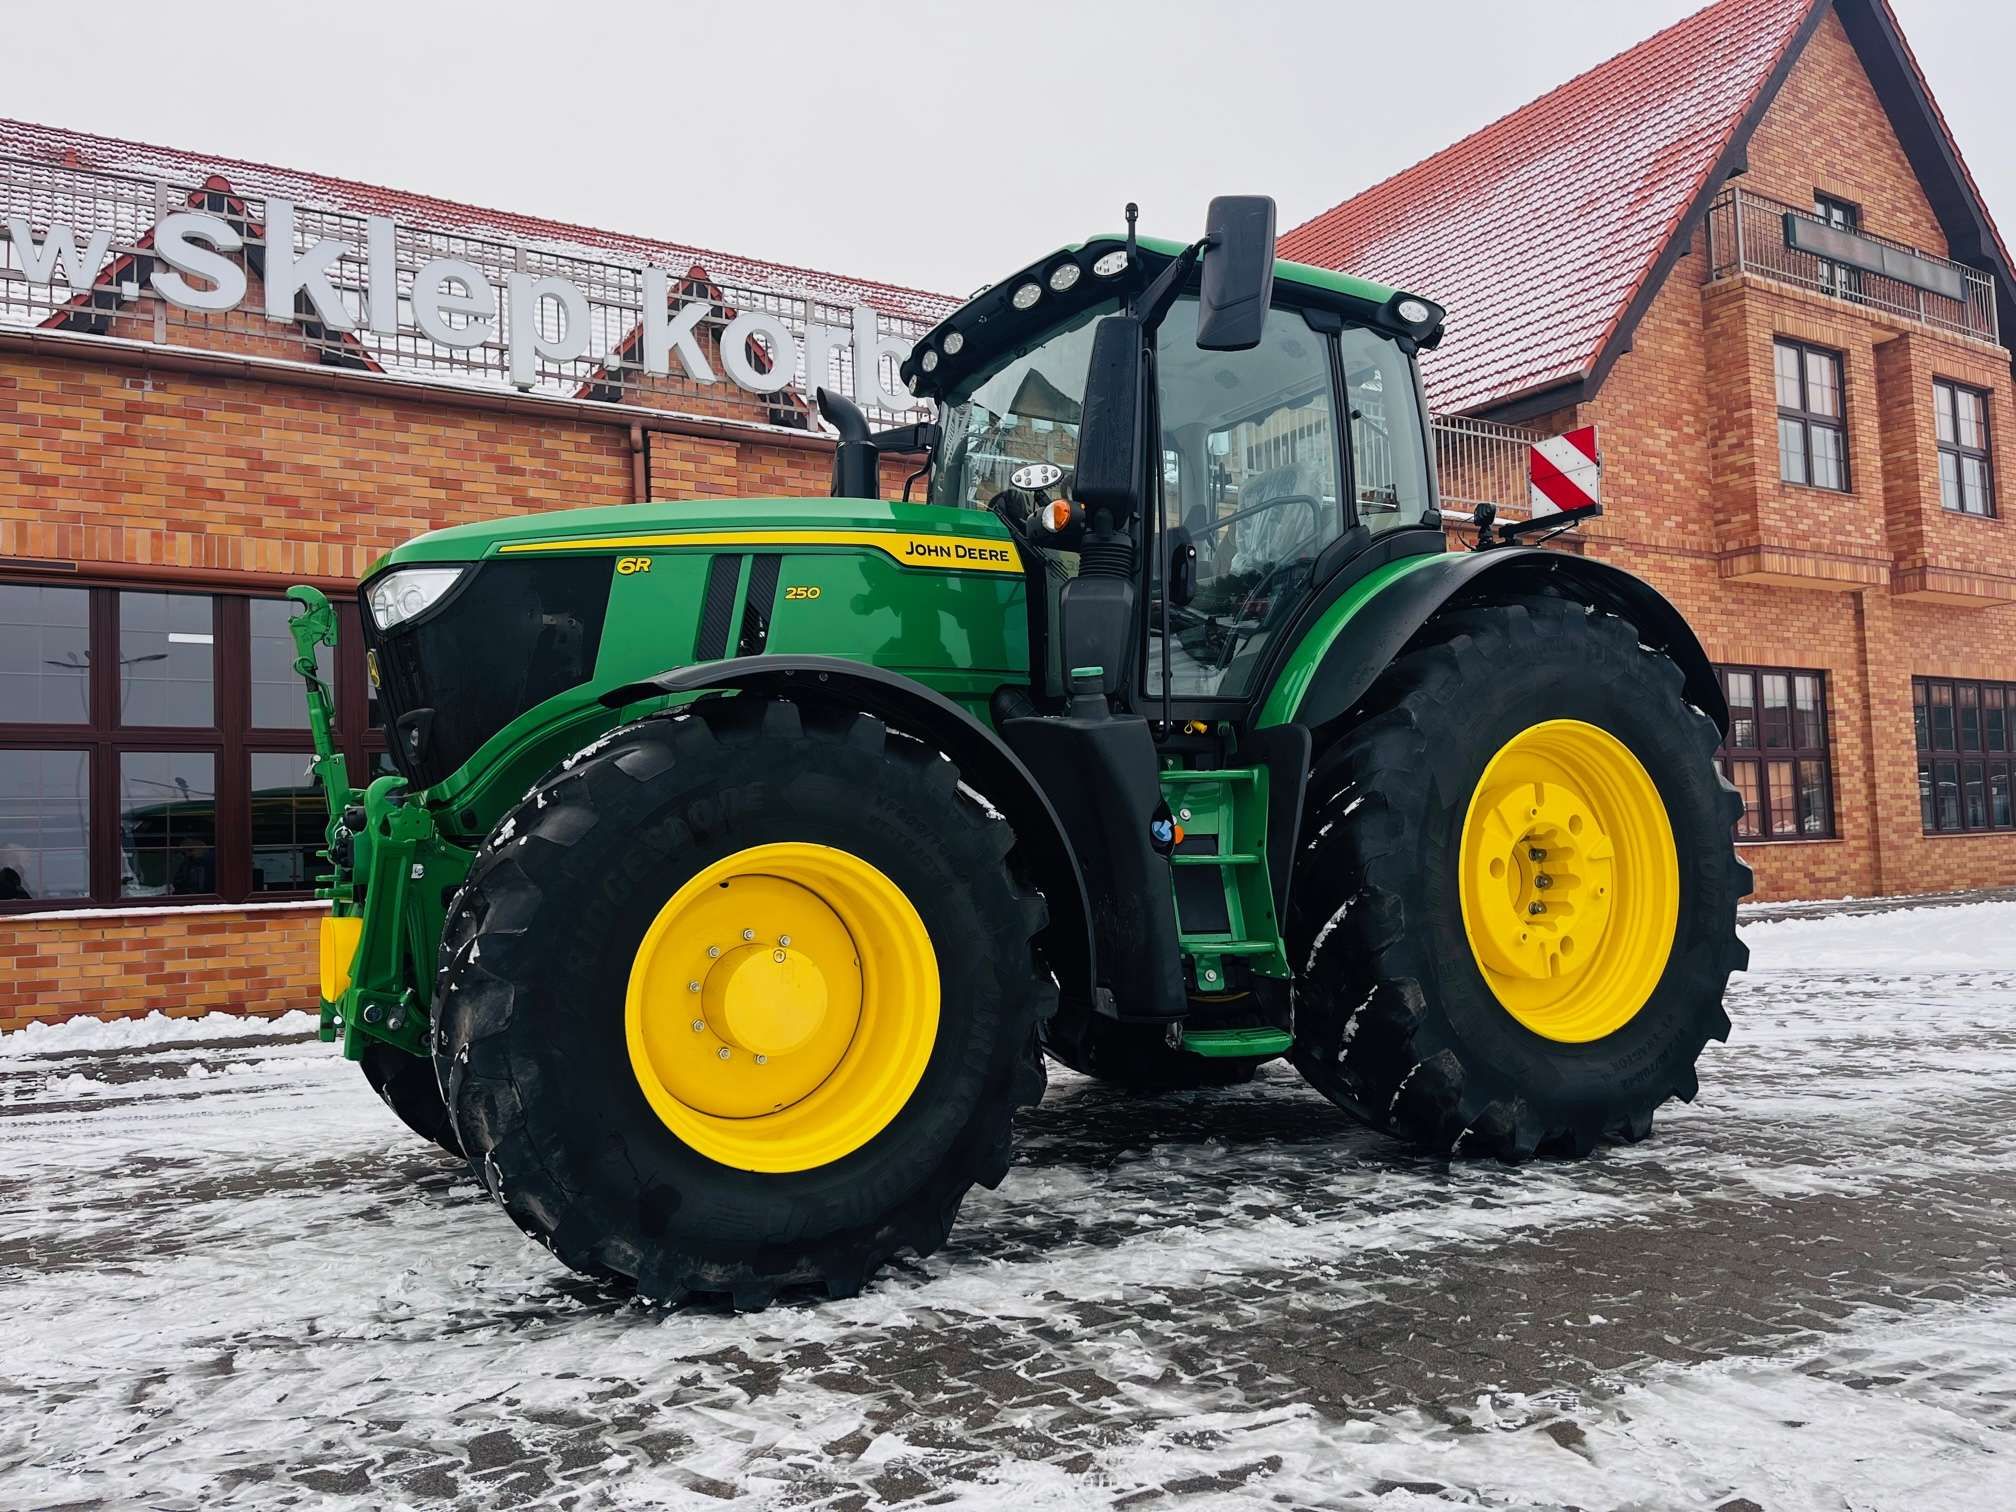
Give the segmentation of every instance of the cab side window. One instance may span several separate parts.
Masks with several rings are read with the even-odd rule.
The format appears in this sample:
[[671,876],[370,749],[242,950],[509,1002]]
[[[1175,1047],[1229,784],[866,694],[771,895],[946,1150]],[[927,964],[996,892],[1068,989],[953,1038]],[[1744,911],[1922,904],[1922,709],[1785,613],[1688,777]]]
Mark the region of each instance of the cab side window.
[[1411,365],[1391,339],[1363,327],[1347,327],[1339,336],[1352,455],[1356,519],[1374,532],[1421,523],[1431,501],[1421,416]]

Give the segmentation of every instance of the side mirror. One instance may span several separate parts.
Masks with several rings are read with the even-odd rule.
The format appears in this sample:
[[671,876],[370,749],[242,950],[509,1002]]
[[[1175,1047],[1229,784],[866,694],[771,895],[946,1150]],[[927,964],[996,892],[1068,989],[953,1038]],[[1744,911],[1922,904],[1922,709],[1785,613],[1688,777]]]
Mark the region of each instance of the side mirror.
[[1197,346],[1214,352],[1248,350],[1260,344],[1271,299],[1275,264],[1276,206],[1268,196],[1221,196],[1211,199],[1207,216],[1208,246],[1202,262]]
[[1131,315],[1109,315],[1096,325],[1083,399],[1073,493],[1089,520],[1102,511],[1109,515],[1111,529],[1120,529],[1141,509],[1144,493],[1141,436],[1147,410],[1143,322]]

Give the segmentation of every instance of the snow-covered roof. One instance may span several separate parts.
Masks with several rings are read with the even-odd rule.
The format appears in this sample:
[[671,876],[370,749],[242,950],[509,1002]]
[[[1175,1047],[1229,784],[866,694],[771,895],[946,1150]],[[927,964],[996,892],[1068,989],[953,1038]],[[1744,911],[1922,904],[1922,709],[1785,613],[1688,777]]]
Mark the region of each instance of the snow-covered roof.
[[1282,256],[1352,271],[1429,295],[1449,307],[1448,337],[1424,367],[1424,383],[1437,410],[1469,410],[1585,374],[1817,0],[1722,0],[1286,234]]
[[431,196],[218,154],[190,151],[0,118],[0,154],[59,167],[162,177],[192,186],[220,173],[240,195],[281,198],[351,213],[389,217],[406,224],[510,242],[540,245],[575,254],[647,263],[681,272],[697,265],[716,281],[748,288],[807,293],[840,305],[866,305],[888,315],[935,323],[960,302],[948,295],[517,213],[483,208]]

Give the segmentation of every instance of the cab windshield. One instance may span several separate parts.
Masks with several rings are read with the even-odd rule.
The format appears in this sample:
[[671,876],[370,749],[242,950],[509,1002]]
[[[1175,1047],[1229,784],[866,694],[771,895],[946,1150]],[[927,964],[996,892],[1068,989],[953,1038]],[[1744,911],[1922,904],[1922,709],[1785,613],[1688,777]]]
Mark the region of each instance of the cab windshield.
[[930,499],[933,503],[963,507],[991,507],[994,497],[1010,487],[1010,474],[1031,462],[1050,462],[1068,472],[1075,468],[1082,401],[1096,320],[1117,308],[1117,302],[1108,302],[1085,311],[1070,324],[1049,334],[1041,345],[1010,360],[946,399],[938,419],[943,431],[939,462],[931,478]]

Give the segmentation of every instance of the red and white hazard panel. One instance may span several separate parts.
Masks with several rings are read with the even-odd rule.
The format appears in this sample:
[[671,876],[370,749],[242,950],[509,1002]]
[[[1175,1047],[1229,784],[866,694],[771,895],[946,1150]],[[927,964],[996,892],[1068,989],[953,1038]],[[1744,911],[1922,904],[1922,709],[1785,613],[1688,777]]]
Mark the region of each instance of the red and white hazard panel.
[[1528,446],[1531,513],[1536,516],[1601,502],[1601,465],[1596,425],[1588,425]]

